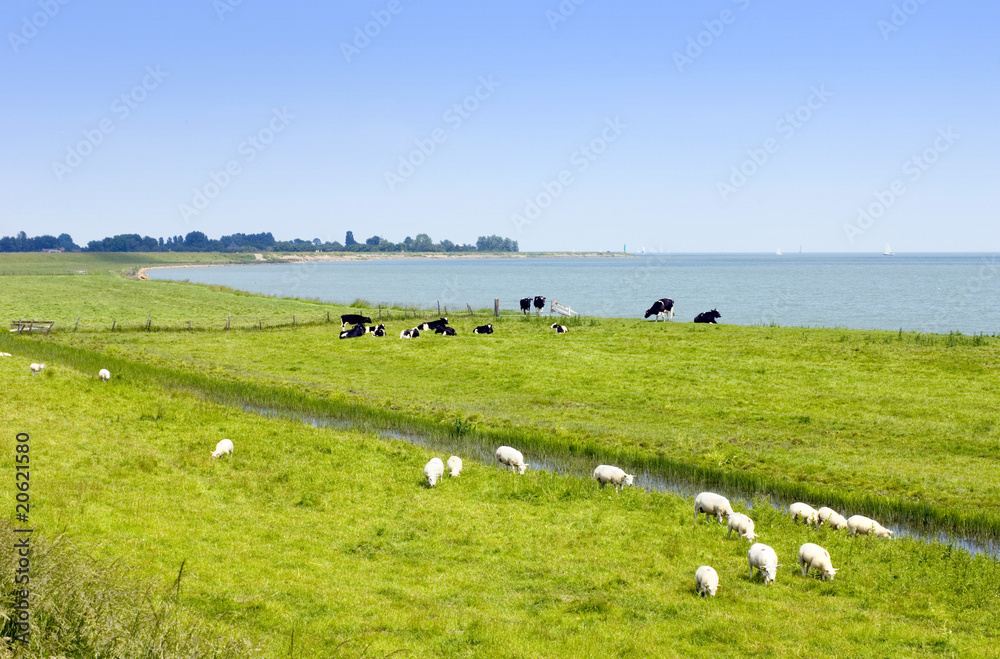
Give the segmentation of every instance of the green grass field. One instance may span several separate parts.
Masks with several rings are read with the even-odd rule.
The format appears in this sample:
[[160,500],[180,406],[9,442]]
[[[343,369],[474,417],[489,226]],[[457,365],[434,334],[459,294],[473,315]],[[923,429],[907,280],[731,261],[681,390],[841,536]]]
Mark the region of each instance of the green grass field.
[[[422,485],[422,465],[437,452],[377,436],[376,429],[518,444],[530,463],[533,452],[563,453],[768,491],[813,494],[850,516],[853,505],[988,534],[1000,527],[996,372],[1000,342],[995,338],[582,319],[558,337],[540,320],[503,319],[492,336],[473,336],[468,331],[488,318],[452,319],[459,337],[395,338],[414,321],[390,320],[387,338],[338,341],[339,324],[322,321],[347,309],[296,300],[277,300],[187,284],[136,281],[105,276],[7,276],[0,308],[14,319],[31,303],[72,318],[81,308],[135,310],[125,331],[59,327],[50,337],[0,337],[5,386],[4,424],[12,451],[16,431],[32,437],[32,521],[42,539],[65,535],[80,549],[87,574],[125,571],[138,589],[150,588],[149,610],[174,610],[169,656],[573,656],[995,656],[1000,562],[949,546],[900,538],[886,541],[797,526],[762,502],[751,511],[762,541],[775,547],[783,566],[773,587],[748,579],[747,542],[725,538],[724,526],[692,521],[692,501],[664,493],[600,490],[591,480],[531,471],[521,478],[467,459],[464,475],[429,489]],[[92,656],[110,621],[83,630],[52,622],[32,656]],[[310,311],[312,325],[259,330],[247,324],[178,329],[189,318],[283,316]],[[808,540],[826,546],[840,572],[833,583],[800,576],[795,565],[797,547]],[[337,430],[240,411],[241,404],[354,420],[358,430]],[[723,578],[718,598],[703,601],[694,594],[694,570],[711,563]],[[223,436],[237,443],[233,459],[211,460],[208,454]],[[157,301],[162,332],[142,330],[150,301]],[[43,375],[28,375],[31,361],[47,362]],[[109,384],[95,378],[102,365],[115,373]],[[70,611],[67,620],[103,619]],[[103,656],[134,656],[121,647]]]

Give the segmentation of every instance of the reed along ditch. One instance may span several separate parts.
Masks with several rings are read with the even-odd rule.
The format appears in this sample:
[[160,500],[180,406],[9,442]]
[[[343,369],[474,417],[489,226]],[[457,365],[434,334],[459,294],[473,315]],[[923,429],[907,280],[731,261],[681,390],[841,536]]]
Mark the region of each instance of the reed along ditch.
[[[240,404],[242,410],[264,416],[297,420],[317,427],[348,431],[371,432],[384,439],[400,440],[438,452],[457,455],[464,460],[474,459],[487,466],[495,466],[496,442],[470,433],[436,436],[375,427],[363,422],[314,415],[277,408]],[[669,492],[692,501],[699,492],[712,489],[749,509],[762,505],[768,505],[779,511],[787,511],[789,505],[798,500],[758,489],[750,492],[716,480],[686,478],[680,473],[662,473],[644,468],[633,471],[628,464],[617,464],[627,472],[635,474],[634,486],[650,492]],[[897,537],[908,537],[924,542],[957,545],[972,554],[981,554],[1000,560],[1000,538],[983,534],[943,528],[940,524],[915,523],[904,516],[887,510],[871,511],[838,510],[846,517],[856,514],[873,515]],[[524,454],[530,470],[544,471],[590,479],[601,458],[557,451],[517,446]],[[835,504],[811,501],[816,508],[826,505],[837,508]]]

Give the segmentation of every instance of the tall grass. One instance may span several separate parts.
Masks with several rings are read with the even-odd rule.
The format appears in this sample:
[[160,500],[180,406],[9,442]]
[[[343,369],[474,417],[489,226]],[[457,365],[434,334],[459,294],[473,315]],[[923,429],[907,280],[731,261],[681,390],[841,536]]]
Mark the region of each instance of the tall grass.
[[87,556],[64,535],[51,538],[36,533],[30,536],[30,632],[27,643],[11,639],[24,632],[13,627],[15,592],[26,586],[15,583],[16,552],[9,550],[26,535],[15,533],[10,522],[0,519],[0,545],[6,549],[0,572],[0,617],[3,621],[0,631],[0,657],[76,657],[92,659],[173,658],[210,658],[217,659],[245,657],[254,650],[248,643],[232,637],[230,631],[194,618],[178,605],[183,580],[180,571],[174,583],[156,586],[132,575],[123,575],[121,566],[109,564]]

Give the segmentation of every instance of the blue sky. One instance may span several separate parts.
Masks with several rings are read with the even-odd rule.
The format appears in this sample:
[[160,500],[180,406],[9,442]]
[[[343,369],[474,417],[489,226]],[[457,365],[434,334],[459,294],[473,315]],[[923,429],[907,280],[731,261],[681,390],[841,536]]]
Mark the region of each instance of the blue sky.
[[522,250],[635,250],[685,252],[825,252],[918,251],[990,251],[999,248],[1000,90],[1000,3],[968,0],[932,0],[777,3],[751,0],[676,3],[593,0],[445,4],[416,0],[268,3],[258,0],[180,0],[170,3],[64,0],[10,0],[0,10],[0,102],[5,157],[0,160],[0,235],[70,233],[78,243],[118,233],[160,236],[270,231],[279,239],[343,240],[346,231],[398,241],[418,233],[462,243],[493,233],[517,239]]

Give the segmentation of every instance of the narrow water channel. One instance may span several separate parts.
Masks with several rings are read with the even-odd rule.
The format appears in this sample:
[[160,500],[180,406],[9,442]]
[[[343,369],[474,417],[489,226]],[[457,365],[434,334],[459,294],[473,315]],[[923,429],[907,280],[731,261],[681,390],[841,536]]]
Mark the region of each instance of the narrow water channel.
[[[243,410],[264,416],[295,419],[319,428],[331,428],[340,430],[372,432],[385,439],[400,440],[435,451],[459,455],[463,460],[474,459],[486,465],[495,465],[496,447],[469,437],[457,438],[431,438],[410,433],[362,427],[351,421],[329,417],[319,417],[266,407],[242,405]],[[992,537],[979,537],[968,534],[918,528],[904,520],[881,517],[879,521],[897,537],[910,537],[927,543],[936,542],[958,546],[973,554],[982,554],[1000,560],[1000,539]],[[531,470],[544,471],[591,479],[596,464],[595,459],[533,450],[526,458]],[[692,500],[700,492],[712,489],[713,483],[701,483],[647,471],[635,473],[634,486],[648,491],[667,492]],[[728,488],[723,494],[733,502],[739,502],[747,508],[752,508],[763,501],[780,511],[786,511],[793,501],[765,493],[734,492]],[[852,513],[840,510],[845,517],[850,517]],[[628,471],[628,465],[618,465]]]

